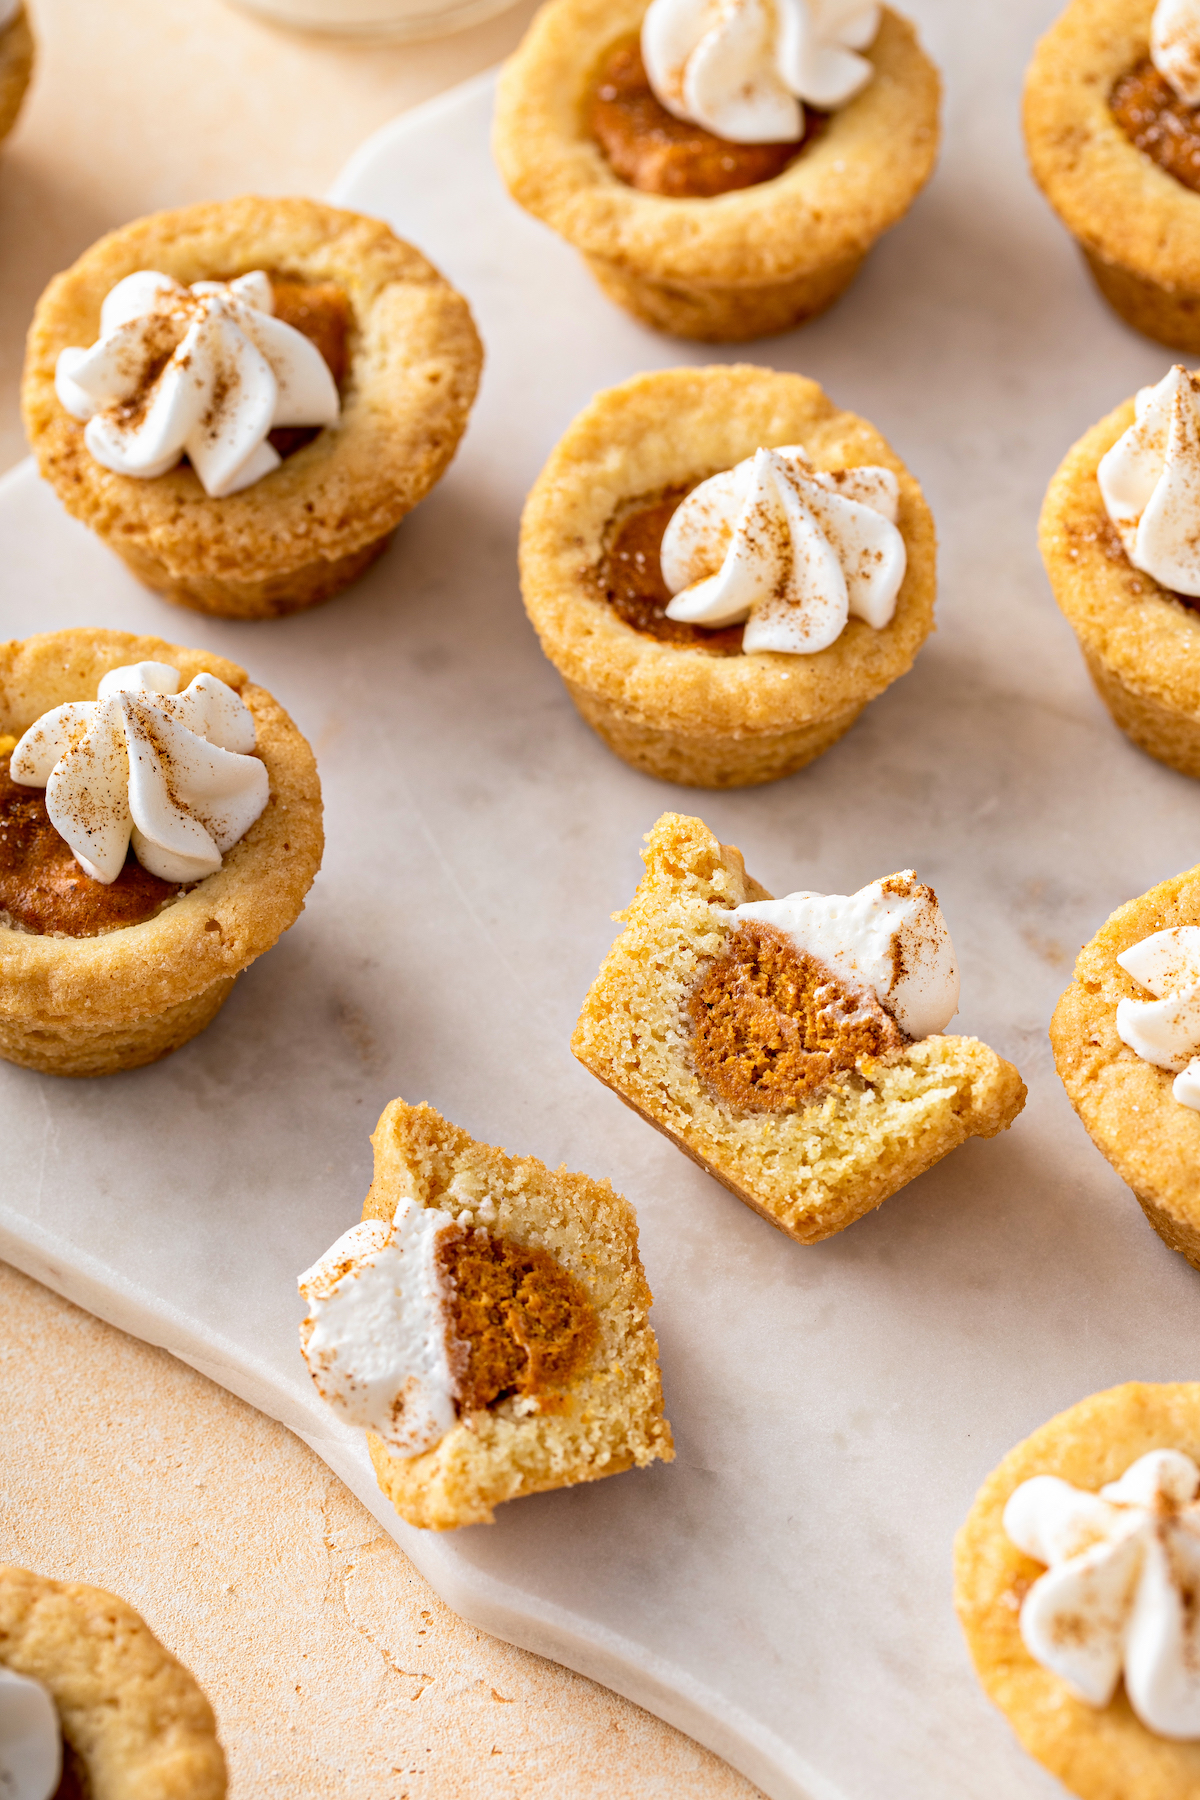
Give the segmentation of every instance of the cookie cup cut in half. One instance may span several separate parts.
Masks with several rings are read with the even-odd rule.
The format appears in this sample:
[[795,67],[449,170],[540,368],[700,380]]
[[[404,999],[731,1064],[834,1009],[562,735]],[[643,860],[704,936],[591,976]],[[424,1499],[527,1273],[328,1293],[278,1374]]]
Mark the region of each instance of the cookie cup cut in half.
[[1006,1504],[1020,1484],[1041,1476],[1054,1477],[1090,1494],[1121,1478],[1134,1462],[1151,1452],[1169,1448],[1200,1461],[1200,1383],[1129,1383],[1088,1397],[1043,1425],[1005,1457],[980,1490],[955,1544],[955,1603],[976,1672],[987,1694],[1006,1717],[1025,1750],[1083,1800],[1190,1800],[1200,1789],[1200,1743],[1161,1737],[1139,1722],[1121,1685],[1108,1705],[1098,1708],[1075,1696],[1062,1679],[1035,1661],[1020,1634],[1020,1610],[1028,1590],[1046,1569],[1012,1542],[1002,1523]]
[[1118,909],[1079,954],[1072,982],[1058,1002],[1049,1028],[1056,1066],[1073,1106],[1095,1144],[1132,1191],[1151,1225],[1167,1244],[1200,1269],[1200,1113],[1173,1097],[1173,1072],[1148,1061],[1122,1041],[1117,1031],[1117,1008],[1122,1000],[1146,1000],[1145,990],[1116,960],[1122,953],[1158,931],[1200,926],[1200,870],[1200,866],[1165,882]]
[[14,1566],[0,1567],[0,1668],[41,1684],[53,1701],[62,1731],[64,1778],[58,1794],[122,1800],[222,1800],[227,1792],[226,1768],[211,1707],[190,1673],[165,1649],[135,1610],[109,1592],[80,1583],[59,1583]]
[[115,631],[75,629],[0,645],[0,738],[17,739],[45,713],[69,701],[95,700],[99,682],[109,671],[142,661],[169,664],[180,672],[182,686],[206,671],[236,691],[254,718],[256,749],[269,777],[269,798],[264,812],[225,855],[220,869],[190,888],[182,887],[152,918],[93,936],[67,936],[0,925],[0,1057],[31,1069],[56,1075],[99,1076],[148,1064],[180,1047],[209,1024],[233,988],[237,975],[272,945],[297,918],[320,863],[323,845],[320,787],[312,751],[284,710],[238,666],[209,653]]
[[6,25],[0,25],[0,139],[4,138],[15,124],[32,72],[34,57],[34,40],[24,8],[19,6],[14,17]]
[[713,342],[741,341],[787,330],[823,311],[847,287],[873,243],[903,216],[933,171],[939,140],[940,79],[909,22],[885,8],[876,40],[865,53],[875,72],[858,96],[832,115],[822,133],[777,178],[713,197],[675,198],[635,190],[614,172],[589,128],[589,107],[604,64],[623,40],[636,38],[646,11],[645,0],[549,0],[500,78],[493,147],[504,180],[517,202],[577,248],[608,296],[646,323],[674,335]]
[[494,1506],[520,1496],[595,1480],[658,1460],[671,1461],[675,1452],[663,1408],[656,1342],[648,1317],[652,1297],[640,1263],[635,1210],[607,1184],[479,1143],[426,1105],[411,1106],[397,1099],[384,1111],[374,1136],[375,1176],[363,1208],[363,1220],[391,1221],[402,1198],[455,1214],[470,1227],[485,1218],[491,1239],[544,1254],[581,1292],[592,1317],[585,1358],[561,1389],[461,1410],[458,1420],[434,1448],[413,1457],[395,1456],[374,1432],[367,1439],[380,1487],[409,1524],[439,1530],[492,1521]]
[[1116,84],[1148,58],[1156,0],[1073,0],[1039,43],[1025,80],[1024,137],[1033,175],[1056,213],[1077,241],[1102,295],[1125,322],[1149,337],[1181,350],[1200,353],[1200,194],[1186,186],[1135,145],[1115,117],[1110,102]]
[[1131,399],[1087,432],[1069,452],[1046,490],[1039,530],[1042,557],[1056,601],[1074,631],[1094,683],[1116,724],[1147,754],[1189,776],[1200,777],[1200,612],[1131,563],[1105,507],[1096,475],[1100,460],[1135,421],[1135,403]]
[[[227,617],[270,618],[327,600],[357,578],[382,551],[398,522],[433,488],[454,455],[476,390],[483,355],[467,304],[420,253],[376,220],[310,200],[245,198],[150,215],[103,238],[48,286],[37,306],[28,341],[22,396],[26,431],[41,472],[73,515],[90,526],[144,583],[178,604]],[[345,297],[349,315],[339,417],[250,486],[221,498],[209,497],[187,461],[151,479],[115,473],[91,456],[83,424],[66,411],[54,389],[59,352],[99,340],[101,304],[119,281],[139,270],[156,270],[187,286],[200,281],[228,281],[254,271],[307,288],[330,284]]]
[[[917,483],[869,422],[834,407],[814,381],[745,365],[676,369],[641,376],[602,393],[576,418],[552,454],[528,498],[521,524],[520,566],[524,603],[544,649],[584,719],[624,761],[648,774],[687,785],[720,789],[777,780],[813,761],[848,731],[867,703],[908,670],[933,625],[936,584],[936,541],[933,521]],[[770,446],[802,445],[817,470],[880,464],[895,473],[900,489],[898,524],[907,552],[907,569],[891,623],[879,630],[853,616],[835,643],[813,654],[714,654],[708,649],[662,641],[627,624],[605,597],[601,564],[624,517],[673,490],[680,492]]]
[[[688,1004],[731,945],[734,908],[773,897],[747,873],[739,850],[719,842],[700,820],[666,813],[647,838],[646,872],[628,909],[614,917],[624,925],[585,1000],[570,1047],[585,1067],[736,1196],[799,1243],[816,1243],[854,1222],[972,1136],[990,1137],[1009,1126],[1024,1105],[1025,1087],[1014,1067],[977,1039],[936,1034],[884,1056],[862,1058],[854,1069],[835,1069],[811,1091],[768,1110],[740,1107],[721,1094],[698,1066],[697,1039]],[[765,1052],[783,1048],[780,1032],[773,1029]],[[761,969],[754,988],[767,991]]]

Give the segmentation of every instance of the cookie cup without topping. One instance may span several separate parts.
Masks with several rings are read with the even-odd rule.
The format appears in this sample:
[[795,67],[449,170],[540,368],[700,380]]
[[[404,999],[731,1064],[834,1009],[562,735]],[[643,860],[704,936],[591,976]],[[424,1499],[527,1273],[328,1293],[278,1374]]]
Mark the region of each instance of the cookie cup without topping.
[[95,699],[98,682],[108,670],[145,660],[168,663],[180,671],[182,687],[206,670],[239,692],[255,719],[258,752],[268,771],[271,795],[263,815],[225,855],[221,869],[169,903],[150,920],[90,938],[38,935],[0,925],[0,1058],[47,1074],[97,1076],[142,1066],[178,1048],[209,1024],[231,991],[237,974],[273,945],[298,916],[321,860],[323,841],[319,779],[309,745],[270,694],[249,682],[245,671],[219,656],[125,633],[81,628],[0,645],[0,734],[19,736],[48,710],[69,701]]
[[1168,1740],[1151,1733],[1134,1715],[1122,1686],[1108,1707],[1099,1710],[1074,1697],[1061,1679],[1034,1662],[1019,1633],[1019,1610],[1025,1594],[1045,1568],[1018,1550],[1005,1533],[1001,1519],[1008,1499],[1022,1481],[1049,1474],[1091,1492],[1120,1477],[1138,1457],[1159,1448],[1176,1448],[1200,1462],[1200,1383],[1154,1384],[1132,1382],[1089,1397],[1047,1422],[1006,1456],[982,1487],[955,1544],[955,1603],[977,1674],[987,1694],[1008,1719],[1024,1748],[1083,1800],[1193,1800],[1200,1788],[1200,1743]]
[[1115,1024],[1120,999],[1148,999],[1147,991],[1117,963],[1117,955],[1161,929],[1200,926],[1200,871],[1200,866],[1165,882],[1118,909],[1079,954],[1072,982],[1059,1001],[1049,1030],[1057,1069],[1073,1106],[1095,1144],[1134,1193],[1151,1224],[1167,1244],[1200,1269],[1200,1113],[1173,1098],[1174,1074],[1146,1061],[1120,1040]]
[[[483,355],[467,304],[422,255],[376,220],[309,200],[244,198],[151,215],[104,237],[50,284],[38,303],[28,341],[21,399],[27,433],[40,469],[71,513],[93,528],[143,582],[178,604],[227,617],[270,618],[327,600],[350,583],[381,553],[398,522],[433,488],[454,455],[476,390]],[[259,481],[226,499],[210,498],[187,463],[149,481],[113,473],[94,460],[84,442],[85,427],[65,412],[54,390],[55,367],[60,350],[97,341],[102,300],[119,280],[145,267],[163,271],[186,285],[202,279],[230,279],[258,268],[305,283],[336,283],[347,296],[352,316],[340,419]]]
[[940,79],[907,21],[885,9],[876,42],[866,53],[876,72],[862,93],[833,115],[821,135],[776,179],[712,198],[674,199],[638,191],[618,178],[591,132],[587,113],[600,68],[619,42],[638,32],[647,0],[548,0],[500,78],[493,146],[500,171],[516,201],[579,249],[608,296],[654,327],[684,337],[712,341],[740,341],[789,329],[827,308],[848,285],[874,241],[902,217],[933,171],[939,140]]
[[1041,553],[1056,601],[1073,628],[1094,683],[1117,725],[1146,753],[1189,776],[1200,777],[1200,614],[1131,564],[1105,510],[1096,474],[1101,457],[1135,421],[1135,403],[1131,399],[1090,430],[1068,453],[1047,490],[1039,527]]
[[1200,194],[1187,188],[1133,144],[1113,115],[1108,102],[1116,81],[1149,55],[1150,31],[1156,0],[1073,0],[1038,44],[1026,78],[1024,102],[1025,141],[1032,173],[1054,210],[1077,241],[1103,297],[1128,324],[1153,339],[1182,350],[1200,353]]
[[34,56],[34,42],[25,11],[21,8],[7,26],[0,29],[0,140],[6,136],[16,121],[32,72]]
[[86,1777],[86,1793],[102,1800],[222,1800],[227,1791],[226,1768],[211,1707],[190,1673],[164,1648],[138,1614],[122,1600],[101,1589],[78,1583],[58,1583],[17,1567],[0,1567],[0,1665],[43,1684],[58,1710],[67,1756]]
[[[562,437],[529,496],[522,519],[520,561],[524,602],[542,645],[582,715],[618,756],[645,773],[686,785],[721,788],[773,781],[811,762],[846,733],[868,702],[907,670],[932,627],[936,584],[936,542],[933,522],[916,481],[869,423],[834,407],[813,380],[744,365],[677,369],[644,375],[599,394]],[[900,485],[899,527],[907,545],[908,567],[892,622],[880,632],[854,617],[834,645],[812,655],[764,653],[726,657],[657,640],[628,626],[605,599],[596,580],[608,532],[630,503],[731,468],[760,448],[802,444],[819,470],[879,463],[896,472]]]
[[414,1107],[396,1099],[384,1110],[373,1138],[375,1173],[361,1216],[391,1222],[401,1197],[452,1211],[490,1198],[497,1211],[490,1232],[545,1251],[584,1288],[594,1308],[599,1332],[588,1359],[561,1391],[542,1397],[539,1411],[510,1400],[465,1414],[432,1450],[411,1458],[396,1455],[372,1432],[367,1440],[379,1485],[407,1523],[436,1530],[492,1521],[494,1506],[520,1496],[594,1480],[674,1456],[671,1429],[664,1416],[655,1334],[647,1319],[652,1297],[640,1262],[635,1209],[608,1184],[479,1143],[424,1104]]

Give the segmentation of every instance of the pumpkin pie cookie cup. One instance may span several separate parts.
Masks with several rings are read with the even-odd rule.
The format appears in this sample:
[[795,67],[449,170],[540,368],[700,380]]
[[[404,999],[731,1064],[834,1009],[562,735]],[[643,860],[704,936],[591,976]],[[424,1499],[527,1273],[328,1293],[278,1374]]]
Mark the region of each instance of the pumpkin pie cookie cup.
[[1117,1007],[1122,1000],[1145,1000],[1143,988],[1116,960],[1123,952],[1160,930],[1200,926],[1200,870],[1199,866],[1165,882],[1118,909],[1079,954],[1072,983],[1059,1000],[1049,1029],[1056,1066],[1073,1106],[1095,1144],[1132,1191],[1149,1222],[1168,1245],[1200,1269],[1200,1193],[1196,1172],[1200,1165],[1200,1113],[1173,1097],[1173,1072],[1149,1062],[1122,1041],[1117,1031]]
[[1042,509],[1039,530],[1041,553],[1056,601],[1074,630],[1095,686],[1117,725],[1147,754],[1189,776],[1200,777],[1200,613],[1131,563],[1104,506],[1097,478],[1100,460],[1135,421],[1135,403],[1131,399],[1086,433],[1070,451],[1050,483]]
[[95,700],[100,679],[111,670],[144,661],[169,664],[180,672],[182,686],[206,671],[233,688],[254,717],[256,748],[270,779],[266,809],[224,856],[219,871],[181,890],[149,919],[91,936],[65,936],[0,925],[0,1058],[47,1074],[99,1076],[148,1064],[179,1048],[209,1024],[231,992],[237,975],[274,943],[298,916],[321,860],[323,841],[320,787],[312,751],[284,710],[237,665],[209,653],[115,631],[75,629],[0,645],[0,736],[3,752],[46,712],[69,701]]
[[1184,351],[1200,353],[1200,196],[1136,146],[1115,117],[1110,102],[1116,84],[1148,58],[1155,0],[1073,0],[1039,43],[1027,74],[1024,101],[1025,140],[1032,173],[1054,210],[1077,241],[1102,295],[1125,322],[1149,337]]
[[41,1684],[54,1703],[62,1730],[64,1777],[57,1795],[136,1800],[222,1800],[227,1792],[226,1767],[211,1706],[190,1673],[165,1649],[134,1609],[108,1591],[80,1583],[60,1583],[14,1566],[0,1567],[0,1667]]
[[1028,1590],[1046,1570],[1009,1538],[1003,1522],[1006,1505],[1021,1483],[1048,1475],[1090,1494],[1121,1478],[1139,1458],[1166,1448],[1200,1461],[1200,1383],[1128,1383],[1088,1397],[1043,1425],[1005,1457],[981,1488],[955,1544],[955,1604],[977,1674],[987,1694],[1007,1718],[1025,1750],[1083,1800],[1191,1800],[1200,1790],[1200,1742],[1171,1740],[1148,1729],[1135,1714],[1121,1685],[1108,1705],[1098,1708],[1075,1696],[1063,1680],[1033,1659],[1020,1632],[1020,1610]]
[[940,79],[909,22],[885,8],[878,35],[866,54],[876,73],[860,94],[834,114],[819,136],[776,178],[714,197],[676,198],[638,191],[616,175],[590,129],[589,110],[601,68],[621,41],[637,36],[647,0],[552,0],[539,12],[500,80],[493,146],[502,176],[517,202],[577,248],[609,297],[656,329],[703,341],[740,341],[788,330],[826,309],[848,285],[874,242],[903,216],[934,170],[939,140]]
[[24,8],[20,7],[6,26],[0,24],[0,139],[4,138],[15,124],[32,72],[34,56],[34,40]]
[[[918,484],[869,422],[835,407],[813,380],[745,365],[677,369],[644,375],[601,393],[575,420],[550,457],[527,501],[521,528],[520,564],[524,603],[543,647],[582,715],[618,756],[644,773],[685,785],[719,789],[777,780],[813,761],[849,730],[867,703],[908,670],[933,625],[936,578],[936,531]],[[907,550],[907,569],[891,623],[879,630],[853,616],[836,642],[812,655],[724,653],[660,640],[628,625],[605,597],[600,568],[616,528],[631,509],[732,467],[764,446],[802,445],[818,471],[877,464],[894,471],[901,490],[897,523]]]
[[[376,220],[310,200],[245,198],[151,215],[104,237],[49,286],[38,303],[28,341],[22,397],[26,432],[40,469],[72,514],[94,529],[142,581],[175,603],[227,617],[269,618],[325,601],[357,578],[384,549],[394,528],[444,474],[463,432],[478,382],[483,352],[467,304],[420,253]],[[84,441],[84,425],[66,411],[54,389],[60,351],[97,341],[103,299],[125,276],[150,268],[184,283],[232,279],[255,270],[302,285],[332,284],[345,296],[350,314],[339,418],[252,485],[223,498],[210,498],[187,462],[149,480],[112,472],[94,459]]]

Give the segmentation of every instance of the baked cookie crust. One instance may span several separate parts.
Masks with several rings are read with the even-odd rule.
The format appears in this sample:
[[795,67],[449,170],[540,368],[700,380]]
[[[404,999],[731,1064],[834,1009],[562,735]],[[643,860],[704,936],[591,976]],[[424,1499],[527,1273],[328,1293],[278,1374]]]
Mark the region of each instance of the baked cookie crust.
[[227,1792],[226,1768],[211,1707],[190,1673],[163,1647],[139,1615],[123,1601],[102,1589],[79,1583],[58,1583],[15,1566],[0,1567],[0,1665],[39,1682],[49,1691],[57,1709],[66,1745],[82,1765],[97,1800],[223,1800]]
[[1131,564],[1105,510],[1096,474],[1100,459],[1136,420],[1132,398],[1091,429],[1068,453],[1047,490],[1039,526],[1040,549],[1056,601],[1075,632],[1093,681],[1117,725],[1145,752],[1185,774],[1200,778],[1200,614]]
[[955,1544],[955,1603],[977,1674],[988,1696],[1006,1716],[1024,1748],[1084,1800],[1191,1800],[1200,1789],[1200,1743],[1172,1741],[1152,1734],[1135,1716],[1121,1687],[1108,1707],[1099,1710],[1073,1697],[1062,1681],[1033,1661],[1019,1633],[1019,1609],[1025,1593],[1044,1568],[1017,1549],[1004,1532],[1001,1515],[1010,1496],[1022,1482],[1038,1475],[1054,1475],[1090,1492],[1120,1477],[1137,1458],[1157,1448],[1175,1448],[1200,1461],[1200,1383],[1152,1384],[1133,1382],[1094,1395],[1056,1416],[1010,1452],[983,1485]]
[[46,1073],[92,1077],[147,1064],[181,1046],[211,1021],[231,991],[237,974],[273,945],[298,916],[321,860],[323,837],[319,778],[311,749],[283,709],[238,666],[216,655],[121,632],[79,629],[47,634],[0,646],[0,734],[19,736],[47,710],[71,700],[94,699],[100,678],[111,669],[144,660],[169,663],[181,672],[183,685],[205,670],[237,690],[255,718],[258,753],[270,777],[270,801],[260,818],[225,856],[222,867],[145,922],[89,938],[58,938],[0,926],[0,1057]]
[[34,57],[34,40],[25,11],[21,7],[6,28],[0,29],[0,140],[5,137],[16,122],[32,72]]
[[584,1287],[597,1314],[598,1334],[588,1359],[551,1411],[528,1412],[520,1400],[467,1413],[433,1450],[412,1458],[398,1457],[372,1432],[367,1438],[380,1487],[409,1524],[439,1530],[493,1521],[495,1505],[522,1495],[574,1485],[674,1457],[670,1427],[664,1417],[656,1340],[648,1319],[651,1297],[639,1257],[634,1208],[608,1184],[479,1143],[426,1105],[410,1106],[398,1099],[385,1108],[374,1135],[375,1172],[362,1217],[390,1221],[402,1196],[454,1210],[490,1197],[498,1216],[488,1229],[505,1238],[546,1251]]
[[876,76],[856,98],[833,115],[818,140],[774,180],[712,198],[674,199],[636,191],[616,176],[588,127],[588,102],[599,69],[621,39],[639,31],[647,0],[549,0],[501,76],[493,141],[500,172],[516,201],[579,249],[609,297],[660,330],[707,341],[738,341],[788,329],[823,310],[845,289],[873,242],[903,216],[933,171],[939,142],[940,79],[909,22],[885,8],[878,36],[867,54]]
[[[936,578],[936,530],[918,484],[870,423],[831,404],[815,381],[737,363],[644,374],[599,394],[574,421],[550,457],[526,503],[521,529],[520,564],[524,603],[543,647],[583,717],[620,757],[648,774],[686,785],[719,788],[762,783],[791,773],[821,754],[850,728],[867,703],[908,670],[933,625]],[[895,471],[901,487],[898,523],[907,547],[908,567],[892,622],[880,632],[854,617],[835,644],[808,657],[768,653],[720,657],[660,642],[629,627],[605,601],[595,582],[610,523],[627,502],[728,469],[761,447],[802,444],[818,470],[877,463]]]
[[1117,962],[1118,955],[1157,930],[1200,925],[1200,870],[1200,866],[1166,881],[1118,909],[1079,954],[1072,982],[1057,1004],[1050,1029],[1056,1067],[1075,1110],[1099,1150],[1134,1193],[1150,1223],[1168,1245],[1200,1269],[1200,1192],[1196,1178],[1200,1163],[1200,1113],[1173,1098],[1173,1074],[1146,1061],[1119,1039],[1115,1011],[1121,998],[1146,999],[1145,991]]
[[740,851],[720,843],[700,819],[665,813],[647,837],[646,872],[628,909],[613,916],[624,925],[583,1004],[571,1047],[577,1058],[624,1101],[750,1207],[799,1243],[815,1243],[847,1227],[972,1136],[992,1137],[1012,1123],[1024,1104],[1026,1090],[1015,1067],[974,1038],[937,1035],[919,1041],[862,1075],[837,1076],[794,1113],[740,1113],[719,1103],[694,1069],[686,1002],[707,964],[720,954],[729,933],[720,912],[772,895],[747,874]]
[[1117,313],[1135,329],[1174,348],[1200,353],[1200,194],[1186,188],[1131,142],[1112,114],[1108,101],[1116,81],[1149,55],[1150,29],[1156,0],[1073,0],[1038,44],[1026,78],[1024,101],[1025,141],[1032,173],[1052,207],[1078,242],[1101,293]]
[[[21,399],[27,434],[41,470],[72,514],[96,531],[144,583],[181,605],[227,617],[269,618],[326,600],[353,580],[381,553],[398,522],[434,487],[456,451],[477,387],[483,352],[466,302],[422,255],[377,220],[309,200],[247,197],[150,215],[103,238],[49,285],[37,306],[28,341]],[[352,317],[340,422],[285,459],[279,468],[240,493],[213,500],[186,463],[151,481],[120,475],[100,466],[85,447],[84,426],[67,414],[53,388],[59,351],[97,340],[101,303],[118,280],[145,267],[161,270],[186,285],[201,279],[229,279],[257,268],[308,284],[335,283],[348,297]]]

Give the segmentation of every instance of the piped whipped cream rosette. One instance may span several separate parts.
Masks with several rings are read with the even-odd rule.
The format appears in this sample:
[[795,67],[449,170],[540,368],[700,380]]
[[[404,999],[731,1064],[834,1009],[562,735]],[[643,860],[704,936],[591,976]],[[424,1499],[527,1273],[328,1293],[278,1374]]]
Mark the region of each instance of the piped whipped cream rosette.
[[[57,1711],[51,1695],[41,1683],[0,1665],[0,1795],[5,1800],[52,1800],[59,1787],[62,1771],[62,1736]],[[0,5],[0,25],[4,20]]]
[[156,271],[138,271],[119,282],[102,302],[99,340],[89,348],[66,347],[58,356],[55,387],[59,399],[71,417],[86,423],[85,442],[96,462],[117,473],[149,479],[167,473],[186,454],[207,494],[220,499],[245,489],[280,466],[281,458],[266,439],[275,427],[322,427],[337,423],[341,406],[333,375],[317,347],[297,329],[274,317],[270,278],[259,270],[226,283],[203,281],[187,287]]
[[804,655],[825,649],[839,638],[852,614],[880,631],[892,620],[907,564],[905,541],[898,527],[899,485],[893,471],[872,465],[829,473],[815,471],[802,448],[759,449],[754,456],[699,484],[679,505],[664,534],[660,553],[663,577],[673,597],[666,609],[669,618],[714,629],[747,620],[742,649]]
[[1072,1693],[1097,1709],[1110,1704],[1122,1674],[1131,1708],[1150,1731],[1169,1739],[1200,1739],[1200,1611],[1193,1602],[1200,1583],[1200,1470],[1189,1456],[1168,1447],[1143,1455],[1116,1481],[1091,1494],[1055,1476],[1040,1475],[1022,1483],[1009,1498],[1003,1516],[1004,1530],[1019,1550],[1049,1567],[1027,1592],[1020,1611],[1021,1637],[1036,1663],[1062,1679]]
[[798,892],[779,899],[745,903],[726,915],[731,921],[756,921],[782,931],[800,951],[825,966],[849,993],[869,993],[886,1009],[907,1036],[915,1040],[941,1033],[959,1009],[960,979],[950,934],[935,893],[908,870],[871,883],[850,896]]
[[844,105],[866,86],[874,70],[862,53],[874,41],[880,25],[881,6],[865,0],[652,0],[642,25],[641,47],[648,78],[658,99],[668,111],[734,143],[798,141],[804,134],[804,103],[826,111]]
[[1136,420],[1098,462],[1097,477],[1105,507],[1132,564],[1174,592],[1200,597],[1200,415],[1195,378],[1181,365],[1175,365],[1157,385],[1140,390],[1136,397]]
[[269,798],[268,770],[254,752],[256,732],[252,714],[236,692],[211,674],[199,674],[181,694],[179,672],[169,665],[145,662],[109,671],[100,681],[96,701],[70,702],[45,714],[22,735],[11,755],[10,774],[15,782],[45,788],[47,814],[87,875],[105,884],[117,880],[131,846],[141,866],[165,881],[184,884],[198,881],[220,869],[223,857],[263,813]]
[[1123,998],[1117,1006],[1116,1025],[1119,1039],[1146,1061],[1177,1074],[1172,1090],[1175,1100],[1200,1111],[1200,927],[1182,927],[1156,932],[1118,955],[1117,963],[1155,997],[1151,1001]]
[[348,1422],[372,1430],[399,1456],[415,1456],[433,1448],[455,1423],[461,1355],[452,1350],[445,1278],[438,1262],[439,1239],[457,1223],[447,1212],[401,1199],[391,1223],[371,1219],[352,1226],[297,1282],[310,1311],[301,1328],[302,1351],[319,1392]]
[[1159,0],[1152,19],[1150,47],[1153,65],[1187,106],[1200,106],[1200,0]]

